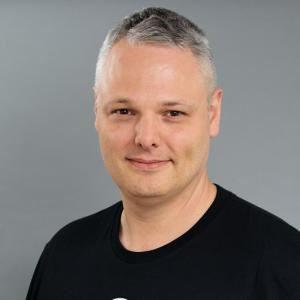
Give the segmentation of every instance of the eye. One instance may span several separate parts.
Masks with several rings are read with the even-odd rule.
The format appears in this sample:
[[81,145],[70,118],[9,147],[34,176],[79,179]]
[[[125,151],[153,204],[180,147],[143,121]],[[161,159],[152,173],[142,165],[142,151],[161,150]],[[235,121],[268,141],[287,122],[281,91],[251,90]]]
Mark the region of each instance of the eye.
[[178,116],[182,115],[186,114],[180,111],[169,111],[166,113],[170,113],[171,117],[180,117]]
[[129,111],[129,109],[125,108],[119,108],[121,109],[116,109],[111,112],[113,114],[127,115]]

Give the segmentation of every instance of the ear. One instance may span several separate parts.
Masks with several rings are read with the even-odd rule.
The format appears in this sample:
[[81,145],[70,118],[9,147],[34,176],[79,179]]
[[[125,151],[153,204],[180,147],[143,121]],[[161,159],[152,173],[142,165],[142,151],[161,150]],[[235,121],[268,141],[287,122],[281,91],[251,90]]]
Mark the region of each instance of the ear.
[[93,93],[94,103],[94,107],[93,111],[94,109],[95,119],[94,126],[96,130],[97,131],[98,131],[97,122],[97,114],[98,98],[98,91],[96,87],[94,85],[93,88]]
[[216,88],[213,93],[210,100],[209,107],[209,130],[210,136],[211,138],[216,137],[219,133],[220,129],[221,111],[222,102],[223,90],[219,88]]
[[97,110],[97,89],[94,85],[93,87],[93,91],[94,101],[94,112],[96,116]]

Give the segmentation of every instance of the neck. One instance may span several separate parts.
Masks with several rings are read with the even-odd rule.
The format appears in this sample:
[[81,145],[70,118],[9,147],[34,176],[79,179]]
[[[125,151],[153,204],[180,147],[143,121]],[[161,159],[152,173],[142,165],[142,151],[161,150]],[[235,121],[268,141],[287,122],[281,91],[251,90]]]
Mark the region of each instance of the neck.
[[203,216],[214,200],[216,195],[216,187],[208,178],[207,173],[194,185],[174,197],[169,201],[157,201],[152,205],[145,208],[140,201],[131,201],[127,198],[123,198],[123,211],[121,217],[121,223],[119,237],[122,244],[126,249],[137,252],[151,250],[162,246],[177,238],[187,231]]

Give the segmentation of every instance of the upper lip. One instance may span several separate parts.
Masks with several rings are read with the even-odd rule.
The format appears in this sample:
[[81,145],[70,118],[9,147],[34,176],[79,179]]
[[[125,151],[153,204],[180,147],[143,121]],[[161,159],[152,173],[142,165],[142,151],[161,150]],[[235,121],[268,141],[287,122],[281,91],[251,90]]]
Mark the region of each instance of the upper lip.
[[168,160],[164,160],[152,159],[136,158],[129,158],[127,159],[132,160],[143,163],[153,163],[165,161],[169,161]]

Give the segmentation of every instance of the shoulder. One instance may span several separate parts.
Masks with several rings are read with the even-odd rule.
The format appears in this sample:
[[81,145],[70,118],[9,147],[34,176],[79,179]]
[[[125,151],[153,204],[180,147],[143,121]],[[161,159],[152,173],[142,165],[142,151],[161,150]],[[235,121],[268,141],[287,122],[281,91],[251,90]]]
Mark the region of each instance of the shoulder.
[[227,198],[227,213],[231,218],[232,222],[241,226],[245,226],[255,231],[259,231],[260,234],[270,238],[278,239],[280,234],[291,235],[300,238],[300,232],[294,227],[278,216],[264,208],[253,203],[247,199],[247,200],[232,192],[223,188],[219,186],[218,187],[221,191],[222,195]]
[[79,245],[81,246],[85,244],[95,243],[100,238],[109,234],[110,228],[112,224],[115,214],[121,205],[121,201],[120,201],[108,207],[90,215],[77,219],[67,224],[60,229],[53,235],[48,244],[55,245],[66,245],[71,246]]
[[227,197],[227,209],[226,218],[230,217],[229,223],[231,229],[236,228],[246,245],[257,253],[257,269],[254,287],[255,299],[300,299],[300,232],[281,218],[263,208],[256,205],[244,199],[229,191],[225,190]]
[[232,192],[218,186],[218,190],[222,194],[222,198],[226,204],[223,210],[222,229],[225,233],[233,239],[233,242],[238,241],[244,244],[247,249],[251,249],[262,257],[263,254],[267,258],[273,259],[274,262],[283,256],[290,256],[286,259],[300,255],[300,232],[294,227],[278,216],[263,208],[249,201],[244,199]]

